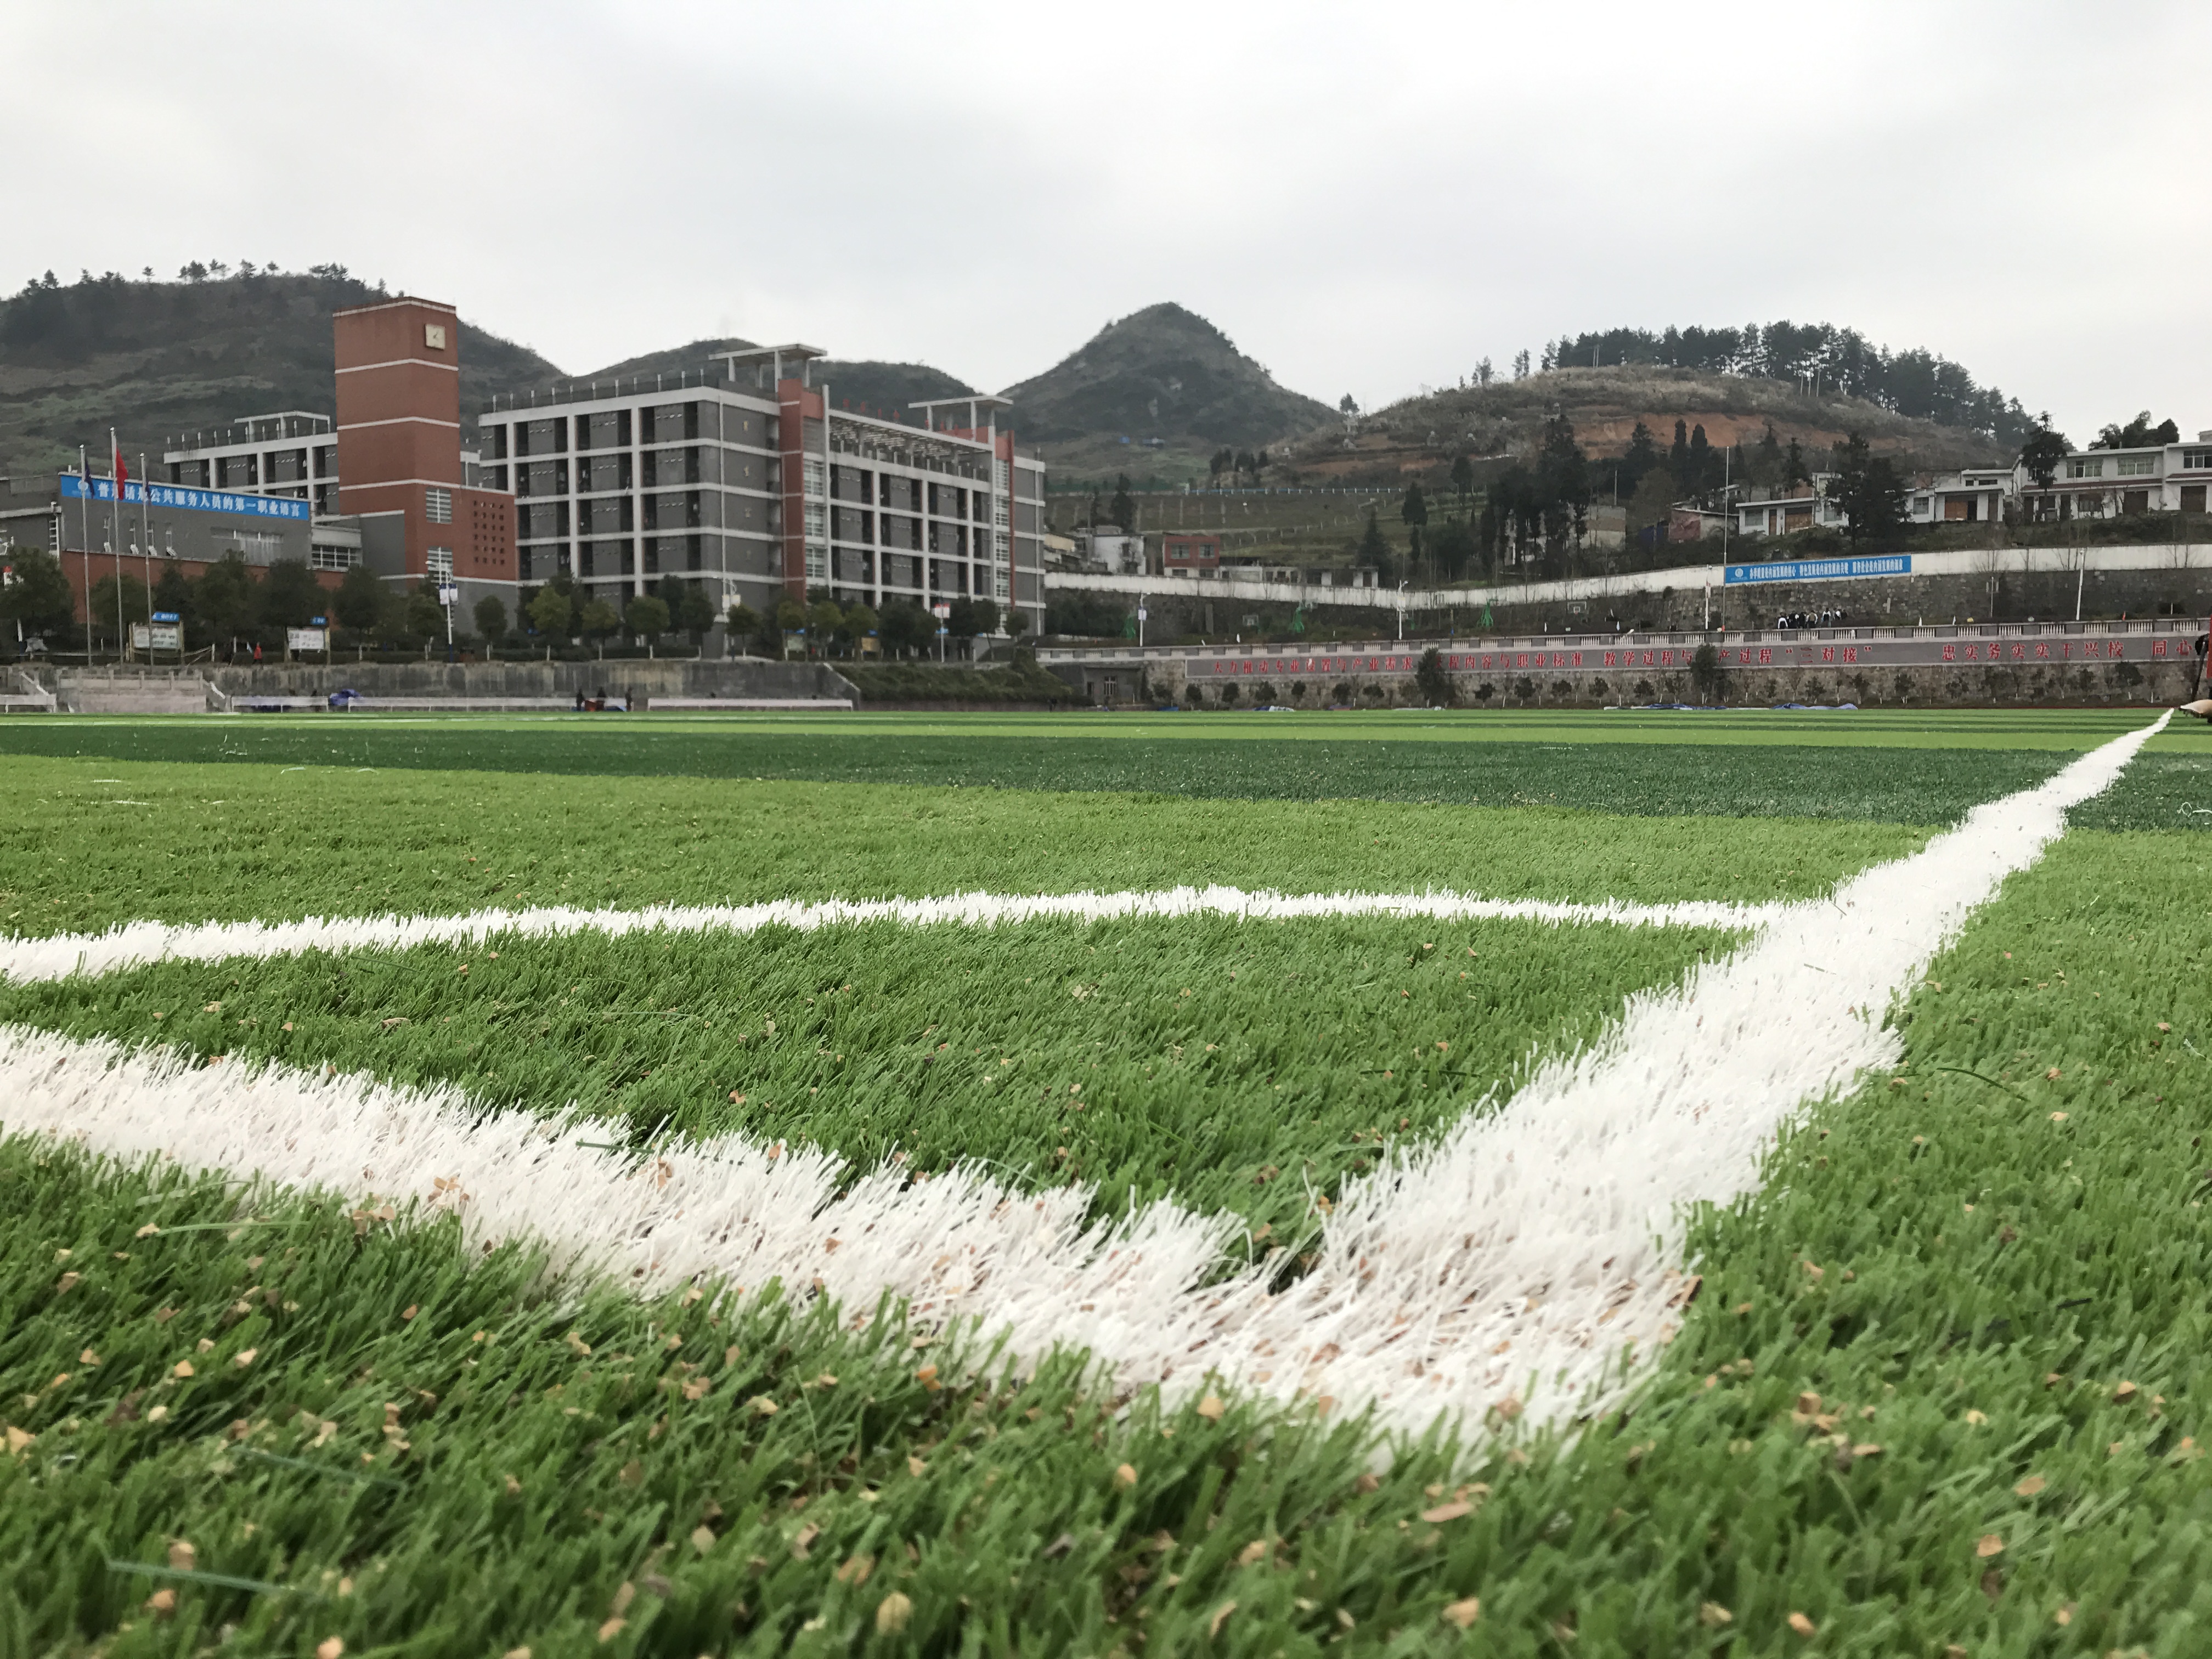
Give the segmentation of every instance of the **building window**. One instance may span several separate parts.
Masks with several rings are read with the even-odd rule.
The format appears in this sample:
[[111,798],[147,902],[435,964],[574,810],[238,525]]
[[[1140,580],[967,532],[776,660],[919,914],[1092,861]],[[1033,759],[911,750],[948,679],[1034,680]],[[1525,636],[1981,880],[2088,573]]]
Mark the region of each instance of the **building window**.
[[2074,458],[2069,461],[2069,476],[2074,478],[2095,478],[2103,477],[2103,463],[2101,459],[2094,459],[2084,458]]
[[432,546],[426,550],[426,571],[429,576],[450,579],[453,571],[453,552],[450,547]]
[[311,547],[309,562],[310,568],[319,570],[343,571],[363,562],[360,549],[340,546],[315,544]]
[[2121,477],[2141,477],[2154,476],[2157,470],[2158,457],[2150,456],[2118,458],[2115,475]]
[[448,524],[453,521],[453,498],[450,489],[431,487],[426,489],[425,497],[426,517],[430,523]]

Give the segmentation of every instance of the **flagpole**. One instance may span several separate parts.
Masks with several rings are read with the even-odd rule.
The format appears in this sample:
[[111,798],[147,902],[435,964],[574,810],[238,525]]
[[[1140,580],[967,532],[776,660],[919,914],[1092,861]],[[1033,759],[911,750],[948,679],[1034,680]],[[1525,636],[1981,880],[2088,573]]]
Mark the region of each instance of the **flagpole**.
[[91,493],[88,446],[80,444],[81,520],[82,556],[85,585],[85,605],[86,658],[88,669],[92,665],[91,600],[92,581],[89,542],[88,514]]
[[150,527],[145,453],[141,452],[142,549],[149,614],[149,659],[151,662],[155,655],[152,642],[154,595],[151,577]]
[[112,488],[110,554],[116,587],[119,658],[128,655],[128,635],[125,619],[124,591],[120,571],[120,539],[119,518],[123,485],[123,469],[120,465],[119,445],[114,428],[111,428],[111,484]]

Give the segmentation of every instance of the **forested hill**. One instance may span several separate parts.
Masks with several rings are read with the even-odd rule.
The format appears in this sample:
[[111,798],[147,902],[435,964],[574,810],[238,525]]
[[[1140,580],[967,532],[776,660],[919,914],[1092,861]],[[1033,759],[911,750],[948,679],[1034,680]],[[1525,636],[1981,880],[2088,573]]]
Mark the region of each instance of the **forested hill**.
[[[329,413],[334,402],[332,311],[376,300],[384,290],[330,265],[301,275],[240,267],[194,267],[201,275],[175,282],[127,279],[114,273],[64,284],[49,274],[0,303],[0,471],[17,477],[75,464],[80,443],[102,448],[113,426],[128,456],[157,456],[167,435],[223,426],[252,414],[289,409]],[[560,372],[542,356],[462,319],[461,407],[472,411],[485,396],[551,381]]]
[[1962,365],[1921,348],[1893,349],[1875,345],[1856,330],[1825,323],[1801,325],[1785,321],[1734,327],[1668,327],[1660,332],[1624,327],[1564,337],[1545,346],[1540,368],[1644,364],[1806,384],[1809,390],[1861,398],[1897,414],[1984,434],[2004,447],[2016,447],[2027,435],[2031,417],[2018,398],[1979,385]]

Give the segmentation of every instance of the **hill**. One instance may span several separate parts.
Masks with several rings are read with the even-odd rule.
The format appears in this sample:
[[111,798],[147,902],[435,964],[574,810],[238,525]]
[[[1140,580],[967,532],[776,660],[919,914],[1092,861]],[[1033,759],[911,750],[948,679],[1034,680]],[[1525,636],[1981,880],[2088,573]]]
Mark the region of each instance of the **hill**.
[[1794,437],[1817,456],[1856,430],[1877,451],[1897,456],[1910,466],[1936,468],[2008,461],[2014,451],[1984,432],[1906,416],[1864,398],[1811,393],[1796,383],[1711,371],[1632,363],[1553,369],[1518,379],[1443,390],[1408,398],[1302,443],[1287,459],[1299,476],[1365,483],[1441,472],[1462,453],[1480,458],[1523,453],[1532,449],[1546,418],[1565,414],[1586,452],[1595,458],[1624,454],[1639,419],[1663,448],[1670,442],[1675,421],[1704,427],[1712,446],[1756,443],[1771,422],[1784,444]]
[[1328,405],[1279,386],[1264,367],[1244,355],[1213,324],[1178,305],[1161,302],[1107,325],[1078,350],[1045,373],[1006,389],[1023,442],[1036,442],[1057,470],[1068,476],[1109,476],[1118,471],[1183,471],[1203,476],[1206,455],[1223,447],[1256,448],[1289,440],[1337,420]]
[[[976,389],[941,370],[925,364],[823,359],[813,363],[813,384],[827,387],[834,405],[881,416],[906,417],[908,405],[916,401],[969,394]],[[602,368],[586,379],[603,379],[697,368],[709,362],[716,353],[750,349],[754,343],[736,337],[702,339],[675,348],[649,353]]]
[[[332,311],[379,298],[384,291],[331,265],[307,275],[253,273],[195,282],[137,282],[111,274],[65,285],[42,278],[0,304],[0,471],[17,477],[76,464],[78,443],[102,444],[114,426],[128,456],[158,455],[167,435],[227,425],[250,414],[289,408],[328,413],[333,404]],[[463,410],[473,410],[484,397],[557,379],[559,371],[536,353],[463,320],[461,392]]]

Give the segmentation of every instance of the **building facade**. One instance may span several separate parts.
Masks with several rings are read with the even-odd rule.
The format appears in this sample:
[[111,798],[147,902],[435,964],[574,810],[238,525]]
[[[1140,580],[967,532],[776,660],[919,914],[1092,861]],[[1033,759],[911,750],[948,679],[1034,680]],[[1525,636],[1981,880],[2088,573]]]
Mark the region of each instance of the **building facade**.
[[2032,521],[2113,517],[2154,512],[2204,513],[2208,510],[2208,486],[2212,486],[2212,430],[2202,430],[2194,440],[2132,448],[2091,449],[2071,453],[2057,465],[2050,485],[2041,485],[2022,466],[2013,473],[2012,484],[2024,515]]
[[958,398],[967,425],[945,404],[919,404],[915,425],[837,410],[811,375],[818,349],[796,344],[730,353],[695,370],[568,384],[489,403],[477,417],[477,442],[484,487],[512,495],[520,581],[542,582],[563,573],[617,608],[670,574],[700,584],[719,610],[740,600],[763,614],[819,588],[845,605],[985,597],[1030,611],[1030,626],[1042,626],[1042,463],[1015,454],[1012,434],[996,430],[992,398]]

